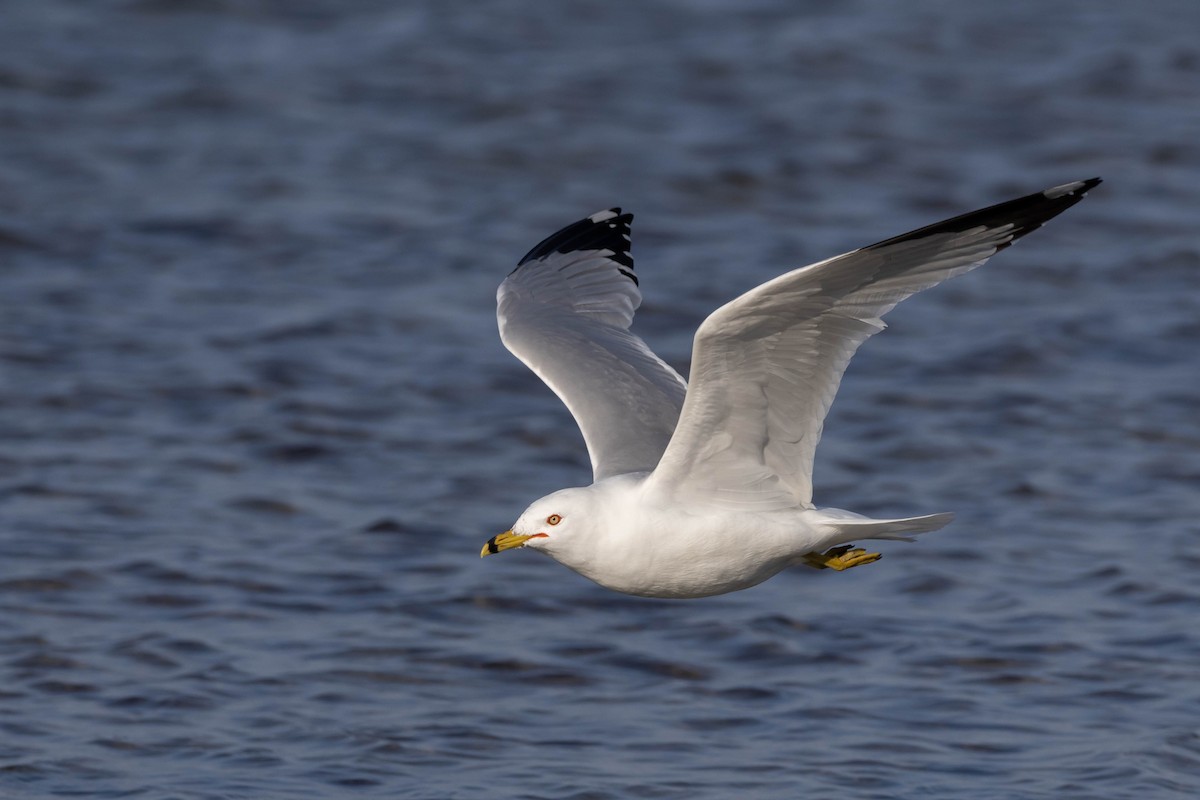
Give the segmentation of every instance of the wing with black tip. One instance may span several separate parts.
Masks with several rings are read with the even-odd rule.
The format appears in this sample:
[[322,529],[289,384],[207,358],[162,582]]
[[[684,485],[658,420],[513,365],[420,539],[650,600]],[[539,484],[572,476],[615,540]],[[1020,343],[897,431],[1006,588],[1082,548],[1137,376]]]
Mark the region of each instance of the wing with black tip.
[[591,458],[594,480],[625,473],[653,470],[672,435],[686,391],[685,381],[651,351],[641,339],[628,330],[642,298],[630,253],[630,227],[633,216],[614,208],[587,217],[560,230],[534,247],[500,286],[497,295],[500,335],[506,347],[532,370],[563,400],[580,427]]
[[882,317],[905,298],[972,269],[1076,203],[1100,181],[1093,179],[1067,184],[967,214],[784,274],[731,301],[708,317],[695,335],[689,389],[675,433],[646,488],[663,491],[678,501],[749,510],[811,507],[813,458],[826,415],[851,357],[866,339],[885,328]]

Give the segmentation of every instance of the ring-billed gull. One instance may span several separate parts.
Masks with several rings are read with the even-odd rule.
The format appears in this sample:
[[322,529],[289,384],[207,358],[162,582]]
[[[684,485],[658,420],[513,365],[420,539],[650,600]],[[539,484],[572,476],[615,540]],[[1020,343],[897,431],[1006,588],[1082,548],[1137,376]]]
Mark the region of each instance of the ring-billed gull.
[[886,327],[880,318],[906,297],[978,267],[1000,250],[1078,202],[1099,178],[1062,185],[957,217],[783,274],[713,311],[695,333],[689,384],[628,329],[642,299],[629,250],[632,215],[613,207],[571,224],[535,246],[500,286],[497,294],[500,335],[505,345],[565,402],[582,431],[594,471],[592,485],[557,491],[530,504],[511,529],[488,540],[480,556],[520,547],[536,549],[610,590],[648,597],[695,598],[748,588],[795,564],[842,570],[877,560],[880,556],[849,544],[861,539],[902,539],[941,528],[953,519],[950,513],[877,520],[847,511],[813,506],[811,472],[823,422],[851,356],[865,340]]

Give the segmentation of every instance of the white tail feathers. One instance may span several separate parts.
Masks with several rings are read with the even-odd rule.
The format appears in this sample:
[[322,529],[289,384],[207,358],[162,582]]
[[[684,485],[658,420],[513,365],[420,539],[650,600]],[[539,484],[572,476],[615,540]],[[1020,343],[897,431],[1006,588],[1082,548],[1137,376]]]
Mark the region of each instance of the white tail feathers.
[[911,541],[913,535],[941,529],[950,523],[954,518],[954,514],[947,512],[900,519],[882,520],[863,518],[844,518],[827,520],[826,524],[843,534],[830,544],[846,543],[859,539],[879,539]]

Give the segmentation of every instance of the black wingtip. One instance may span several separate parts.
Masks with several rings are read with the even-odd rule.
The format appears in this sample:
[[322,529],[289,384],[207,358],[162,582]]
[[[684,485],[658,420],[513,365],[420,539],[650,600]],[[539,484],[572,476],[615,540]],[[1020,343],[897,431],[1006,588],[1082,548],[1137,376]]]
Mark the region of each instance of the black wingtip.
[[596,213],[565,227],[537,244],[518,263],[518,267],[531,260],[542,258],[554,252],[563,253],[591,250],[607,250],[612,253],[610,259],[625,268],[621,272],[637,283],[637,279],[633,272],[633,260],[630,253],[632,213],[623,213],[619,206]]
[[1097,177],[1057,186],[1029,195],[965,214],[876,243],[864,249],[875,249],[938,234],[957,233],[980,227],[990,228],[1008,225],[1013,226],[1011,239],[998,246],[1002,249],[1018,239],[1040,227],[1048,221],[1082,200],[1087,192],[1103,181]]

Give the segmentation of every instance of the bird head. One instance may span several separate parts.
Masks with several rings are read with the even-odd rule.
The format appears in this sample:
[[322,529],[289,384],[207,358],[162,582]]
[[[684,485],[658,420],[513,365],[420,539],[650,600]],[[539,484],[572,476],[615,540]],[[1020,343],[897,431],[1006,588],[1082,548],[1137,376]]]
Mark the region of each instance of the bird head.
[[491,538],[481,550],[481,557],[515,548],[526,547],[544,551],[552,555],[572,546],[572,539],[580,534],[580,529],[585,527],[587,503],[582,489],[564,489],[535,501],[520,516],[511,529]]

